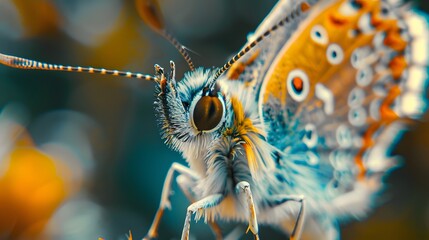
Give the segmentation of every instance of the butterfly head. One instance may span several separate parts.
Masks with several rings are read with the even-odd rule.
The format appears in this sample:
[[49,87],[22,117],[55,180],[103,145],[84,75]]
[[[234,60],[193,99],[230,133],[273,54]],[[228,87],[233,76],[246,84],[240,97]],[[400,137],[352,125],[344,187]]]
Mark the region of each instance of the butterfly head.
[[204,70],[201,68],[194,71],[186,73],[183,79],[177,82],[174,78],[174,69],[168,78],[164,76],[163,71],[156,70],[159,79],[156,90],[156,95],[155,108],[162,131],[162,135],[166,142],[175,149],[180,150],[185,145],[201,137],[207,139],[211,139],[220,134],[228,115],[227,107],[228,103],[225,95],[217,83],[212,88],[207,85],[213,74],[211,70]]
[[207,162],[211,162],[218,156],[223,156],[233,152],[232,148],[240,145],[240,149],[244,150],[252,176],[257,177],[262,170],[274,167],[271,157],[271,149],[263,140],[265,135],[254,100],[244,86],[230,82],[226,83],[222,76],[216,82],[211,81],[216,74],[216,71],[199,68],[194,71],[188,72],[181,81],[177,82],[172,77],[166,78],[160,75],[156,90],[155,110],[161,130],[161,134],[167,145],[183,154],[191,166],[204,175]]

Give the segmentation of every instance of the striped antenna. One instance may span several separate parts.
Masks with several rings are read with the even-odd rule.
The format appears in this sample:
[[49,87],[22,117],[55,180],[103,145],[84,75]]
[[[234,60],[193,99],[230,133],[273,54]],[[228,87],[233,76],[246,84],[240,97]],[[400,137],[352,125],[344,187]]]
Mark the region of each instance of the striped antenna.
[[173,45],[177,49],[189,66],[190,70],[193,71],[196,69],[191,59],[189,54],[184,46],[175,38],[165,30],[165,26],[163,21],[163,17],[159,6],[159,2],[156,0],[135,0],[136,7],[140,17],[151,29],[163,37]]
[[142,79],[150,81],[155,81],[159,80],[156,77],[139,73],[127,72],[115,70],[108,70],[101,68],[86,67],[72,66],[66,66],[54,64],[50,64],[23,58],[7,55],[0,53],[0,63],[7,66],[15,68],[24,69],[44,70],[53,71],[79,72],[92,73],[106,75],[121,76],[129,78],[133,78]]
[[223,65],[223,67],[219,69],[209,83],[208,86],[211,90],[213,88],[215,83],[220,76],[225,72],[236,62],[252,49],[260,42],[266,38],[274,32],[280,27],[281,27],[290,21],[297,17],[303,12],[307,11],[310,7],[309,3],[304,2],[294,11],[293,11],[288,15],[282,19],[276,24],[262,34],[253,41],[246,45],[243,49],[230,59],[227,63]]
[[186,47],[183,45],[175,38],[170,34],[166,31],[164,30],[158,33],[165,38],[167,40],[177,49],[187,63],[191,71],[195,71],[195,67],[188,52],[186,51]]

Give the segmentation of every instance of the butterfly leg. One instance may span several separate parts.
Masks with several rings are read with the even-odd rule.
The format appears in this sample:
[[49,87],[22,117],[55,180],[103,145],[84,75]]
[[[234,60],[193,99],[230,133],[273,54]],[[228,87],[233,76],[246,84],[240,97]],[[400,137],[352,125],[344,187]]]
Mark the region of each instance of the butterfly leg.
[[295,223],[292,231],[290,234],[290,239],[293,240],[300,239],[304,225],[305,217],[305,201],[304,196],[300,195],[278,195],[269,202],[268,205],[273,206],[274,210],[277,208],[291,208],[290,202],[295,202],[300,204],[300,205],[295,221]]
[[182,165],[177,163],[173,163],[168,172],[164,182],[161,198],[160,204],[152,224],[144,240],[156,238],[158,234],[158,228],[165,209],[170,209],[171,207],[170,199],[171,191],[171,186],[173,178],[175,171],[182,175],[187,176],[188,178],[196,180],[199,179],[198,175],[188,168]]
[[191,218],[194,213],[196,214],[195,219],[198,220],[204,214],[204,210],[219,205],[224,198],[224,194],[214,194],[206,197],[196,202],[191,204],[187,209],[187,211],[184,225],[181,238],[183,240],[189,240],[189,235]]
[[249,231],[249,230],[253,233],[255,240],[259,240],[258,230],[258,226],[255,207],[253,200],[253,198],[249,183],[245,181],[240,181],[236,186],[236,191],[240,199],[245,207],[246,205],[249,211],[249,225],[247,231]]
[[[195,186],[196,182],[188,177],[184,175],[180,175],[175,179],[178,184],[180,188],[190,202],[192,203],[196,202],[197,197],[195,195],[192,190]],[[217,240],[219,240],[223,239],[222,232],[219,226],[215,221],[209,220],[208,223],[214,234]]]

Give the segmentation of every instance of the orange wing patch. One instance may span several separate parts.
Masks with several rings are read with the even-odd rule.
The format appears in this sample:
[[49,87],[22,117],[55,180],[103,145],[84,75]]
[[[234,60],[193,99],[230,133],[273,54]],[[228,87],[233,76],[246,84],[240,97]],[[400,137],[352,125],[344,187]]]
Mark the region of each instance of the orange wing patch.
[[[351,3],[347,1],[338,1],[321,9],[315,9],[283,48],[266,77],[261,101],[266,105],[272,100],[278,101],[283,109],[293,106],[288,109],[291,116],[300,116],[303,110],[307,111],[323,104],[335,103],[335,114],[347,119],[347,113],[350,109],[347,97],[355,88],[365,93],[360,106],[365,111],[360,122],[353,122],[349,119],[348,124],[364,132],[363,144],[359,149],[355,162],[359,172],[358,178],[364,177],[366,170],[362,159],[364,153],[373,147],[372,137],[378,130],[387,126],[401,117],[391,108],[395,101],[402,93],[397,81],[389,82],[382,82],[387,91],[384,96],[376,95],[372,89],[377,81],[384,81],[383,77],[393,78],[395,80],[400,80],[404,72],[410,66],[403,52],[409,43],[407,39],[402,36],[398,20],[390,18],[383,12],[381,1],[355,1],[354,5],[344,6]],[[298,78],[292,78],[292,84],[287,85],[287,80],[290,73],[297,70],[302,71],[308,76],[310,84],[310,91],[305,100],[298,103],[288,91],[288,87],[293,87],[295,91],[299,91],[302,87]],[[368,103],[378,97],[382,102],[378,110],[381,119],[377,120],[366,114]],[[380,62],[384,50],[376,45],[375,37],[378,33],[383,39],[377,43],[397,52],[388,62]],[[351,58],[361,50],[365,56],[359,56],[364,65],[354,64]],[[386,71],[381,71],[376,68],[376,64],[385,64]],[[360,77],[368,77],[367,81],[361,81]]]

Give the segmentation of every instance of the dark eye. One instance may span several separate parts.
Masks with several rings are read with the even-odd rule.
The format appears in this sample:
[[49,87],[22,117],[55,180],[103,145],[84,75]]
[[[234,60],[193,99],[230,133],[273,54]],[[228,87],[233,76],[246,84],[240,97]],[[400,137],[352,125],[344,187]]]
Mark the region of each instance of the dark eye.
[[212,96],[204,96],[199,99],[191,111],[191,115],[194,126],[200,131],[212,131],[216,130],[219,126],[224,117],[224,105],[221,100],[218,96]]

